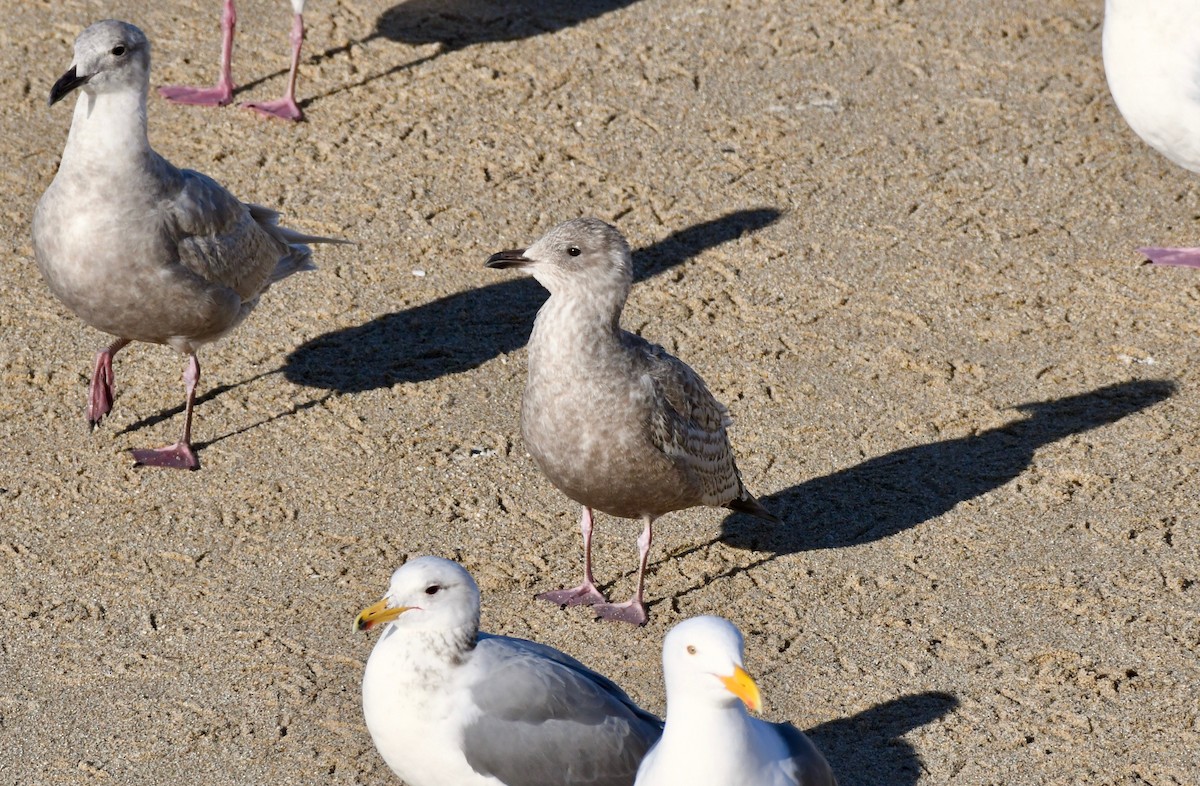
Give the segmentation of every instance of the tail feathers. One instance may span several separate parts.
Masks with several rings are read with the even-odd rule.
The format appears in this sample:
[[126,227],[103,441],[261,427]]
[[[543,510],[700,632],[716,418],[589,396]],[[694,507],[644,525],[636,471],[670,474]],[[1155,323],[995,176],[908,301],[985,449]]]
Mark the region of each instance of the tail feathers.
[[289,246],[289,252],[278,261],[269,278],[269,284],[274,284],[293,274],[317,269],[311,258],[313,253],[306,245],[294,244]]
[[767,510],[747,491],[743,489],[740,497],[733,500],[724,506],[736,512],[745,513],[778,525],[784,522]]
[[289,245],[312,243],[354,244],[353,241],[338,238],[310,235],[282,226],[278,223],[280,216],[278,212],[261,205],[247,203],[251,216],[258,224],[272,233],[280,240]]

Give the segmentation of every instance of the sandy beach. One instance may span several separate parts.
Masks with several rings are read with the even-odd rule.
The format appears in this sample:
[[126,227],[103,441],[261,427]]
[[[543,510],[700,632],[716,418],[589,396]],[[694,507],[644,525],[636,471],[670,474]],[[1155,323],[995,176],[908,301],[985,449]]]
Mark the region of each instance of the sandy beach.
[[[111,339],[83,324],[51,296],[33,261],[30,218],[60,159],[75,99],[47,108],[49,87],[71,64],[73,38],[90,22],[114,16],[139,25],[154,44],[152,84],[216,80],[218,0],[4,2],[0,55],[0,518],[0,783],[37,784],[399,784],[374,750],[361,716],[359,680],[376,635],[352,631],[354,614],[380,597],[395,566],[430,552],[462,561],[483,589],[483,629],[555,645],[620,683],[642,706],[662,714],[661,638],[674,623],[696,614],[722,614],[741,627],[769,719],[795,722],[822,748],[843,786],[966,784],[1198,784],[1200,764],[1200,271],[1143,266],[1137,245],[1200,243],[1200,178],[1170,164],[1129,131],[1109,97],[1100,60],[1101,1],[518,0],[310,0],[299,90],[307,121],[291,126],[236,107],[200,110],[149,98],[150,142],[174,164],[207,172],[243,199],[279,209],[290,227],[357,243],[316,249],[317,270],[281,282],[233,335],[205,349],[194,434],[202,470],[135,469],[128,450],[173,442],[182,424],[184,358],[166,347],[136,344],[117,356],[114,412],[90,434],[83,413],[93,355]],[[578,507],[550,485],[524,451],[518,424],[528,333],[545,291],[517,273],[484,269],[488,254],[529,244],[554,224],[582,214],[614,222],[633,245],[636,282],[622,323],[692,364],[735,418],[731,436],[745,482],[784,526],[708,508],[670,514],[656,524],[645,628],[595,622],[585,608],[560,610],[532,596],[579,580]],[[239,0],[235,101],[276,98],[286,83],[290,6],[281,0]],[[640,523],[597,515],[596,570],[602,589],[621,600],[631,591]]]

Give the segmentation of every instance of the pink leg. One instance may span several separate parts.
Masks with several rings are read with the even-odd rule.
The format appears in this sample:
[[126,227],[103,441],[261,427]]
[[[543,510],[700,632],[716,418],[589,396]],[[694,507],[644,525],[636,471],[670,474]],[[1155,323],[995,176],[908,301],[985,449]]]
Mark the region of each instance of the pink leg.
[[89,396],[87,410],[87,416],[90,426],[94,429],[105,415],[111,411],[114,396],[113,391],[113,376],[112,360],[116,353],[130,343],[129,339],[120,338],[96,355],[93,375],[89,387]]
[[591,548],[593,525],[593,511],[584,505],[580,522],[580,529],[583,537],[585,562],[583,583],[577,587],[542,593],[535,597],[563,606],[604,603],[606,599],[595,586],[592,565]]
[[132,451],[136,464],[141,465],[193,470],[199,468],[199,464],[190,445],[192,415],[197,384],[200,376],[200,369],[196,355],[192,353],[184,373],[186,397],[185,425],[181,440],[166,447],[154,449],[136,449]]
[[640,559],[636,592],[630,600],[620,604],[606,603],[593,606],[598,618],[627,622],[636,625],[644,625],[648,619],[644,601],[644,580],[652,538],[652,526],[653,518],[646,516],[644,529],[638,540],[639,555]]
[[1200,248],[1170,248],[1149,247],[1136,249],[1156,264],[1171,266],[1200,267]]
[[231,72],[232,47],[236,20],[236,13],[233,0],[225,0],[221,23],[223,36],[220,68],[221,74],[218,84],[211,88],[201,88],[185,86],[164,86],[159,88],[160,94],[166,99],[176,103],[204,106],[224,106],[231,102],[234,88]]
[[303,114],[296,101],[296,87],[301,49],[304,38],[304,29],[302,15],[297,13],[294,17],[290,38],[292,49],[292,57],[288,83],[284,96],[277,100],[265,102],[248,102],[241,105],[245,108],[251,109],[264,116],[293,121],[303,120]]

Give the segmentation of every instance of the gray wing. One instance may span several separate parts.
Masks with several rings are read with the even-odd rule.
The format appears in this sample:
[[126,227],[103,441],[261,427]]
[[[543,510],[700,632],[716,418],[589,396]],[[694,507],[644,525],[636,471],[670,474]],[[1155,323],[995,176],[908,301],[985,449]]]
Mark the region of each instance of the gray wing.
[[311,249],[293,240],[308,239],[277,226],[278,214],[260,206],[243,203],[210,177],[191,170],[178,170],[179,187],[170,200],[168,230],[174,238],[180,264],[190,272],[209,282],[230,288],[245,302],[254,300],[272,283],[292,273],[311,268]]
[[695,371],[661,347],[631,334],[626,334],[627,345],[640,356],[641,364],[655,388],[655,398],[660,404],[652,409],[649,427],[652,442],[682,469],[701,492],[703,505],[723,505],[739,498],[744,491],[735,463],[726,428],[732,421],[726,408],[718,402]]
[[783,739],[791,756],[790,763],[790,774],[800,786],[838,786],[837,781],[826,759],[806,735],[789,723],[768,723]]
[[479,716],[464,729],[463,751],[469,765],[482,774],[495,777],[509,786],[632,786],[643,755],[661,734],[661,720],[637,707],[617,685],[566,655],[548,647],[518,639],[482,635],[472,658],[485,676],[470,687],[470,696]]

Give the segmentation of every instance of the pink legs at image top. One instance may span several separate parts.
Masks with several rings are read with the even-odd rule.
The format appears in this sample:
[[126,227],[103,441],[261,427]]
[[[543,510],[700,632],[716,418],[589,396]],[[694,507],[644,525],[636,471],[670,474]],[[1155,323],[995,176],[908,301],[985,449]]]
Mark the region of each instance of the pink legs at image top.
[[177,103],[202,106],[223,106],[231,103],[234,88],[231,69],[233,39],[236,22],[236,13],[233,0],[225,0],[221,21],[222,35],[222,48],[220,64],[220,77],[217,85],[210,88],[203,88],[187,86],[164,86],[159,88],[160,94],[168,100]]

